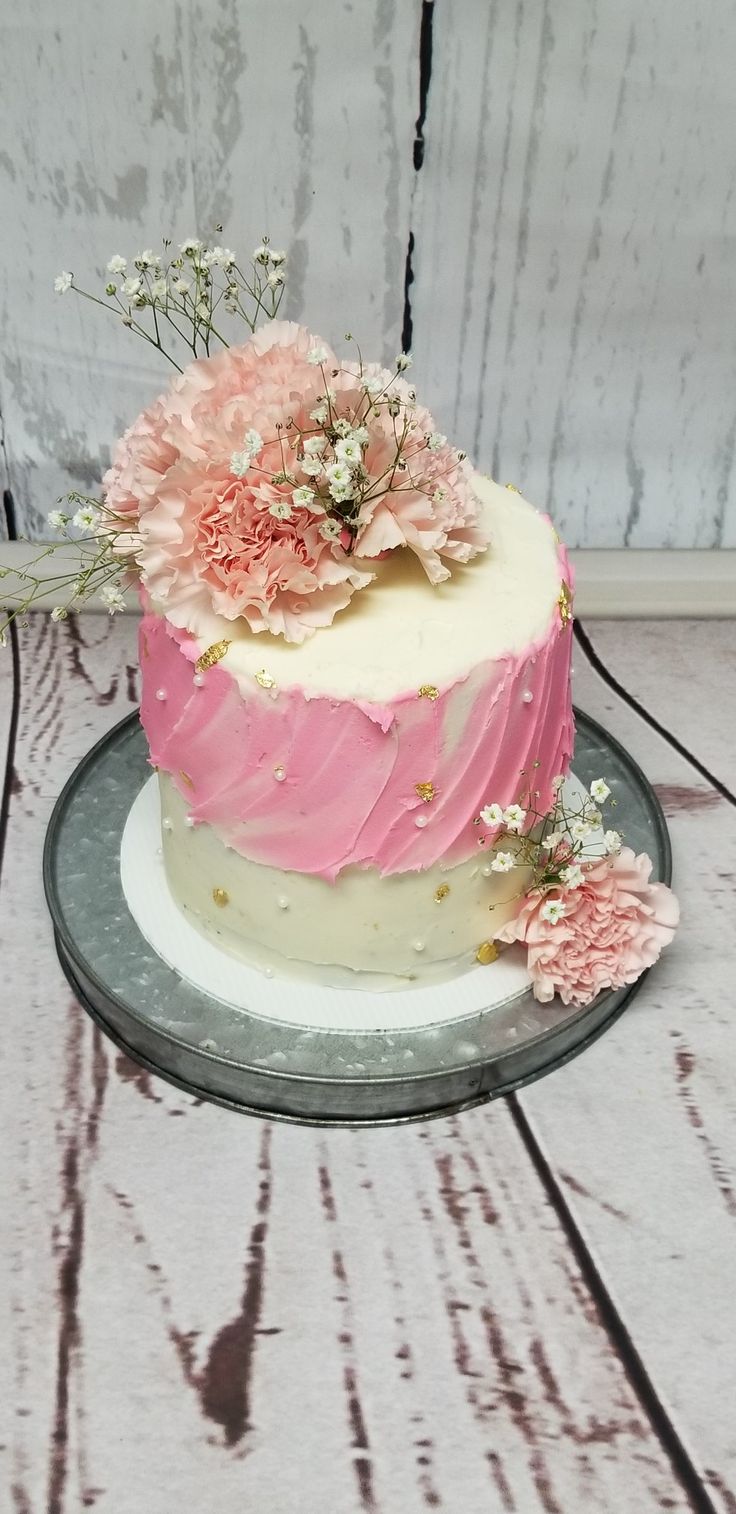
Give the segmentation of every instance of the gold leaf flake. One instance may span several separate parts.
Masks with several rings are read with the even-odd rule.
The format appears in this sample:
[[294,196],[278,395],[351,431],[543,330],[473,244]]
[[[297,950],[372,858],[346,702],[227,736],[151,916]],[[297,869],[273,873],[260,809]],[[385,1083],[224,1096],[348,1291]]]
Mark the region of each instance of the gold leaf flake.
[[436,792],[435,788],[432,782],[420,782],[415,785],[415,791],[420,798],[426,803],[430,803],[434,799]]
[[194,789],[194,782],[190,775],[188,775],[184,770],[179,770],[179,776],[183,783],[190,788]]
[[476,954],[476,959],[479,964],[484,965],[488,965],[494,962],[498,958],[499,952],[498,948],[493,942],[485,941],[478,947]]
[[215,904],[222,908],[229,904],[229,895],[225,889],[221,887],[215,886],[212,891],[212,896]]
[[264,668],[255,674],[255,680],[261,688],[269,690],[275,688],[275,680]]
[[429,684],[423,684],[418,691],[418,698],[426,698],[432,701],[438,700],[439,694],[439,690],[436,686]]
[[563,627],[572,621],[573,616],[572,609],[572,593],[569,585],[563,580],[557,602],[559,607],[561,622]]
[[439,903],[450,893],[450,885],[446,883],[442,883],[436,890],[434,896],[435,901]]
[[515,484],[511,483],[506,483],[505,488],[509,491],[518,494],[522,493]]
[[195,662],[195,672],[203,672],[213,666],[224,657],[231,643],[229,639],[224,639],[208,647]]

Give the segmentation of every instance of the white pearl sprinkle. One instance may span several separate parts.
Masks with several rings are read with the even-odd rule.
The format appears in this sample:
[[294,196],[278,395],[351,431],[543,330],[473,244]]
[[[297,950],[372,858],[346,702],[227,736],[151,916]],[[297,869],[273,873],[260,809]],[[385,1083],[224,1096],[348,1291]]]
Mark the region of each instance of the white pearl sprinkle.
[[205,680],[203,674],[199,672],[194,674],[193,682],[195,686],[199,687],[203,686]]
[[161,846],[159,846],[156,850],[156,854],[157,858],[161,858],[163,854],[163,850]]
[[425,950],[426,943],[422,940],[417,940],[413,942],[413,948],[415,952],[420,953]]
[[522,694],[522,701],[527,704],[531,703],[533,700],[533,692],[529,690],[525,690]]
[[481,870],[483,877],[490,877],[492,874],[492,868],[490,864],[484,864]]
[[156,692],[155,696],[157,700],[162,702],[166,700],[167,695],[165,689],[159,688]]
[[195,818],[191,815],[185,815],[184,825],[190,828],[194,827],[195,823]]
[[286,771],[284,767],[279,765],[273,769],[273,774],[276,781],[281,782],[285,780],[286,776]]
[[163,818],[162,824],[162,828],[166,831],[171,831],[173,828],[173,822],[169,816]]
[[274,972],[271,967],[266,967],[264,970],[264,975],[268,978],[273,978]]
[[422,829],[426,827],[428,823],[428,817],[420,814],[416,817],[415,822],[416,827]]
[[289,900],[284,896],[280,896],[277,901],[279,909],[283,910],[287,910],[289,907]]

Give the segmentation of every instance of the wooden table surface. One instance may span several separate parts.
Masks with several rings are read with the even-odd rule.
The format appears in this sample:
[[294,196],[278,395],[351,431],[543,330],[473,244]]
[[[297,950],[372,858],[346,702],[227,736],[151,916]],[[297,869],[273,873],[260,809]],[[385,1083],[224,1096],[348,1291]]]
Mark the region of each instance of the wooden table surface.
[[0,1511],[24,1514],[416,1514],[431,1508],[453,1514],[637,1514],[653,1510],[736,1512],[736,1102],[734,1064],[736,813],[736,622],[590,623],[578,638],[575,701],[617,734],[654,781],[670,821],[683,927],[621,1021],[579,1059],[522,1093],[454,1118],[393,1130],[323,1132],[250,1120],[197,1101],[141,1071],[104,1039],[72,998],[56,961],[40,883],[43,831],[59,788],[88,747],[137,702],[133,620],[87,616],[58,627],[39,614],[0,659],[0,752],[8,752],[9,800],[2,881]]

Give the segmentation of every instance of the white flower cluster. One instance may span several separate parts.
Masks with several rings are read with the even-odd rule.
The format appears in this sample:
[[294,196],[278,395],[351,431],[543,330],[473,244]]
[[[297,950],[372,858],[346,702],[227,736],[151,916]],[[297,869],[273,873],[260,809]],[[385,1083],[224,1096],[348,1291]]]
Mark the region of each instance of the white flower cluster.
[[61,295],[72,289],[116,314],[126,326],[162,352],[177,369],[181,365],[164,344],[163,335],[167,328],[186,344],[195,359],[201,350],[208,356],[212,340],[228,345],[219,328],[220,310],[243,318],[252,331],[262,313],[272,318],[277,312],[285,286],[287,254],[271,248],[267,237],[253,252],[251,274],[242,273],[235,251],[218,243],[211,245],[196,237],[187,237],[173,256],[166,239],[163,255],[148,247],[130,259],[116,252],[106,262],[105,300],[76,286],[72,273],[63,271],[54,280],[54,290]]
[[[530,868],[533,875],[532,889],[574,891],[585,883],[585,863],[594,861],[600,854],[615,855],[621,850],[622,838],[617,830],[607,829],[601,841],[590,850],[591,839],[603,824],[600,808],[611,797],[611,789],[603,777],[593,780],[583,801],[574,813],[562,800],[563,778],[557,775],[550,785],[558,798],[551,817],[536,813],[531,793],[527,809],[516,803],[506,807],[494,802],[481,809],[478,819],[490,832],[510,832],[519,838],[513,851],[494,850],[490,866],[492,872],[504,873],[520,867]],[[544,920],[554,923],[563,918],[567,907],[563,897],[547,899],[539,912]],[[530,829],[525,833],[525,827],[530,821]]]

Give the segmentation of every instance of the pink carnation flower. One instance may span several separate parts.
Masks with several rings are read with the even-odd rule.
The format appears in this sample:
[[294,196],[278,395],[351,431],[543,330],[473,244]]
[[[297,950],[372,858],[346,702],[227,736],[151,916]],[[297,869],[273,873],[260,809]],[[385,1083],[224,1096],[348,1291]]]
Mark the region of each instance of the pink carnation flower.
[[[465,562],[488,543],[478,526],[469,466],[435,432],[430,415],[413,407],[407,384],[385,370],[343,364],[305,328],[277,320],[262,328],[244,345],[192,363],[122,437],[104,481],[109,529],[121,528],[118,549],[135,555],[145,590],[167,608],[204,609],[298,641],[327,624],[371,578],[366,561],[402,544],[416,552],[434,582],[449,575],[442,558]],[[336,440],[328,442],[312,413],[324,404],[326,385],[331,392],[330,420],[360,418],[362,463],[352,499],[360,487],[360,515],[352,533],[344,529],[324,471],[319,485],[304,453],[304,438],[323,438],[326,462],[336,459]],[[387,390],[404,406],[398,423],[386,403],[368,404],[366,381]],[[394,468],[397,430],[407,421],[402,468]],[[130,530],[132,514],[137,514],[137,535]],[[261,445],[245,443],[254,433]],[[315,363],[315,348],[325,355]]]
[[[536,999],[547,1002],[557,993],[567,1005],[585,1006],[604,988],[619,988],[632,983],[657,960],[662,949],[671,941],[679,919],[679,905],[672,891],[662,883],[649,883],[652,864],[647,854],[636,855],[626,847],[617,855],[583,866],[584,880],[577,888],[533,893],[525,897],[516,917],[499,930],[497,940],[504,942],[524,941],[528,948],[528,966]],[[561,900],[566,912],[554,924],[544,917],[544,906],[552,900]]]

